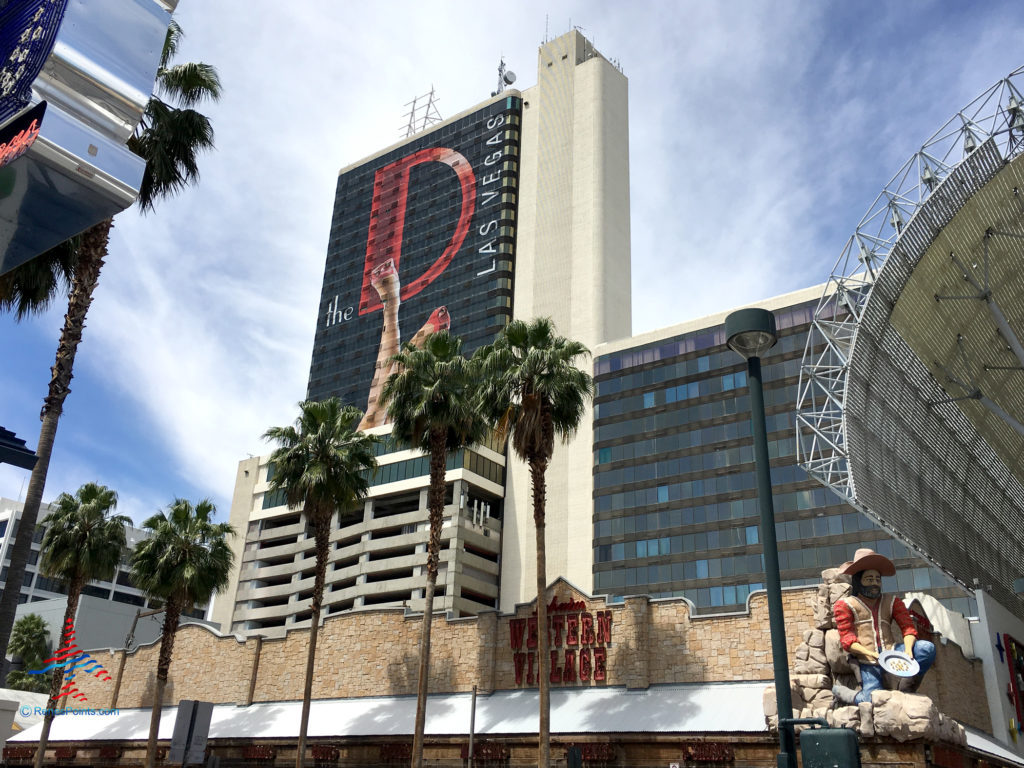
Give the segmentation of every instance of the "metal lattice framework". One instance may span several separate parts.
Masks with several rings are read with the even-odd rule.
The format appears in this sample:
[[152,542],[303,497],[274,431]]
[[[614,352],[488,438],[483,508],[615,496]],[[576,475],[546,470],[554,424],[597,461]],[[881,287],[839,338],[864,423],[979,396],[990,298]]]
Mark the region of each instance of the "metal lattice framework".
[[[1024,572],[1024,485],[986,440],[987,429],[970,410],[985,400],[968,373],[955,374],[942,363],[921,359],[893,326],[893,311],[919,262],[960,212],[1024,150],[1024,66],[992,86],[947,121],[896,173],[872,204],[843,249],[817,308],[802,363],[797,406],[798,461],[809,474],[965,586],[992,583],[1001,603],[1014,603],[1008,583]],[[997,321],[1005,316],[954,252],[949,254],[964,274],[955,276],[979,288],[977,295],[934,298],[987,300]],[[1020,371],[1024,365],[1010,358],[1011,365],[986,365],[985,370]],[[1005,321],[998,335],[1013,348],[1015,336]],[[1020,418],[988,401],[1011,427]],[[985,290],[988,286],[989,229],[985,231]],[[962,337],[957,335],[956,346],[964,357]],[[1009,554],[996,551],[1010,542]]]

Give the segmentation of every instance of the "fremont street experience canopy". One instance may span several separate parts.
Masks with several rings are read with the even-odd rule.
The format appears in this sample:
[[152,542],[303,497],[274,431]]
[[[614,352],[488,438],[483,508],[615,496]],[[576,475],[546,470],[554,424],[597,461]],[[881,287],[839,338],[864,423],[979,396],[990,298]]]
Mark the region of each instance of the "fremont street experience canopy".
[[1024,617],[1024,603],[1013,593],[1012,582],[1024,576],[1024,254],[1024,71],[1022,67],[990,88],[956,114],[909,159],[878,196],[844,248],[817,307],[802,364],[797,413],[799,461],[810,474],[969,589],[984,588],[1013,612]]

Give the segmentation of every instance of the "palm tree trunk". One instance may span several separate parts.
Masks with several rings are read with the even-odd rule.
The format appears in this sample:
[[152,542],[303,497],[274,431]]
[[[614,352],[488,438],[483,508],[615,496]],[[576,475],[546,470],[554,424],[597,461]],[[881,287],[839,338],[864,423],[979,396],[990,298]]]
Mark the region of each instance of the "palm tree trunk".
[[81,341],[86,317],[106,254],[112,218],[91,227],[83,235],[64,324],[59,342],[48,391],[41,413],[42,424],[36,452],[38,458],[30,479],[18,532],[10,552],[10,562],[6,582],[0,602],[0,664],[4,661],[23,582],[25,568],[29,554],[44,490],[57,427],[64,401],[69,393],[73,367],[78,345]]
[[548,669],[550,665],[549,650],[549,635],[547,627],[545,529],[546,484],[545,477],[547,463],[546,459],[533,457],[529,462],[532,483],[536,546],[538,661],[537,665],[540,703],[539,725],[538,768],[548,768],[550,757],[550,698]]
[[[60,691],[63,686],[64,671],[63,667],[58,667],[53,670],[50,691],[38,746],[35,757],[34,768],[41,768],[43,764],[49,736]],[[68,587],[68,599],[61,631],[61,639],[65,636],[68,627],[73,625],[83,584],[81,579],[75,579]]]
[[428,497],[429,521],[430,525],[427,564],[427,580],[425,592],[424,611],[421,632],[416,714],[412,755],[412,768],[422,768],[424,743],[426,705],[428,692],[431,636],[433,604],[439,565],[439,555],[445,495],[446,443],[446,434],[444,430],[435,430],[431,433],[430,482]]
[[165,607],[165,614],[158,663],[157,675],[147,747],[145,768],[154,768],[156,757],[159,728],[162,710],[162,704],[172,657],[176,631],[180,620],[181,607],[175,600],[169,600]]
[[311,608],[311,620],[303,697],[296,760],[296,768],[303,768],[307,737],[316,649],[329,549],[330,527],[333,510],[316,510],[311,503],[306,505],[307,512],[312,511],[312,520],[314,528],[316,560],[314,587]]

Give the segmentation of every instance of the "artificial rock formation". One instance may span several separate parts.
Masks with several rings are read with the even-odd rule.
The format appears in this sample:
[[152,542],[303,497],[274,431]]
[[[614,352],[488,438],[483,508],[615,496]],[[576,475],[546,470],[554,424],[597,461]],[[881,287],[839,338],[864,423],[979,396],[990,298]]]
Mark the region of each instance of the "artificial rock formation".
[[[963,727],[954,720],[941,714],[928,696],[891,690],[880,690],[873,693],[871,702],[833,708],[832,686],[836,683],[859,689],[859,671],[841,646],[832,611],[833,602],[850,593],[850,582],[834,568],[823,571],[813,611],[815,627],[804,631],[803,640],[794,651],[790,681],[794,718],[824,718],[831,726],[853,728],[862,737],[886,737],[902,742],[917,739],[948,742],[961,745],[966,744],[966,735]],[[769,686],[764,693],[764,710],[769,728],[777,732],[778,720],[774,686]]]

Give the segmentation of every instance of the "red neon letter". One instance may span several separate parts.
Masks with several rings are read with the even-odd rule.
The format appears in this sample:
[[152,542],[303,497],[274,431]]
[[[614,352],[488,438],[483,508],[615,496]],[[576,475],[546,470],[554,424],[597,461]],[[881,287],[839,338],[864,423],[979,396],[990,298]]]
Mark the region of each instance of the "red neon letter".
[[410,281],[403,280],[400,299],[405,300],[417,294],[438,277],[448,266],[465,239],[475,207],[475,175],[468,160],[456,151],[440,147],[421,150],[376,171],[373,190],[374,203],[371,213],[359,310],[359,316],[378,310],[383,306],[370,281],[372,270],[389,259],[393,259],[396,269],[399,269],[411,167],[428,162],[439,162],[450,166],[454,171],[461,188],[462,200],[460,215],[452,240],[435,262],[420,277]]

